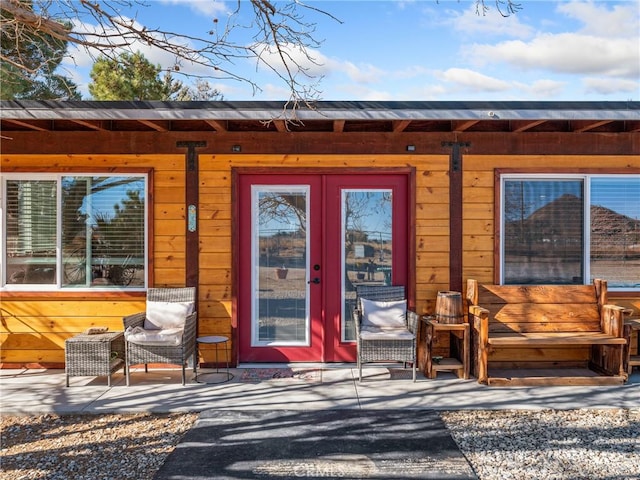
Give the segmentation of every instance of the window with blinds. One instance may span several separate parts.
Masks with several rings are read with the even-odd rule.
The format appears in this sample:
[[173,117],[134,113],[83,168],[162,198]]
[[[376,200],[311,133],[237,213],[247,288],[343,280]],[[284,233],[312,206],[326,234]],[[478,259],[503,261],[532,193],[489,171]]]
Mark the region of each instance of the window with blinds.
[[146,284],[146,217],[147,180],[145,175],[107,175],[103,176],[83,175],[65,176],[59,175],[34,178],[6,178],[3,183],[4,200],[3,224],[6,235],[3,268],[3,286],[21,287],[39,285],[57,288],[144,288]]
[[607,279],[610,286],[624,288],[640,288],[640,176],[620,177],[608,177],[590,178],[590,280],[597,278]]
[[563,178],[546,175],[506,175],[502,177],[501,199],[501,274],[503,284],[578,284],[589,283],[595,278],[607,279],[610,288],[625,289],[640,289],[640,175],[576,175]]

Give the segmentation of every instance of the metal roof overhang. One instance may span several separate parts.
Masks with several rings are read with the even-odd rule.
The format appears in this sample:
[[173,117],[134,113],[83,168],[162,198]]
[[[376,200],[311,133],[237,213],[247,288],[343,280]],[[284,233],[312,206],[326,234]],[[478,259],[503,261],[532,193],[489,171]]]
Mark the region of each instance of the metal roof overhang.
[[[383,122],[402,122],[404,126],[393,131],[403,131],[411,122],[476,122],[465,127],[488,131],[494,131],[505,131],[504,122],[536,122],[532,129],[545,122],[591,122],[593,129],[609,123],[608,131],[640,132],[640,102],[561,102],[497,101],[475,102],[453,101],[331,101],[317,102],[311,107],[304,105],[292,111],[285,102],[267,101],[222,101],[200,102],[119,101],[113,102],[79,101],[0,101],[0,114],[3,130],[29,130],[30,126],[38,130],[57,130],[55,122],[131,121],[146,122],[183,122],[180,130],[191,129],[185,122],[193,122],[193,130],[202,130],[202,122],[234,122],[254,125],[253,129],[267,129],[264,125],[272,122],[295,121],[300,122],[296,131],[314,131],[313,122],[358,122],[367,123],[366,131],[379,131]],[[580,124],[574,128],[554,127],[566,131],[584,131],[584,125]],[[456,130],[443,124],[439,129],[443,131]],[[115,124],[103,129],[117,131],[119,127]],[[42,127],[42,121],[50,121],[50,126]]]

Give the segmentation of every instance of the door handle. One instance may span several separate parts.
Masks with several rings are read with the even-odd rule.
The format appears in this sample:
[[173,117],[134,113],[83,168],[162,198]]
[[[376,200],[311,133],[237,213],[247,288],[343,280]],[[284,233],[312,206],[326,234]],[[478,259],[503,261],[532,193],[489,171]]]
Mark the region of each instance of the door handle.
[[320,284],[320,278],[316,277],[312,280],[308,281],[308,284],[312,284],[310,283],[316,284]]

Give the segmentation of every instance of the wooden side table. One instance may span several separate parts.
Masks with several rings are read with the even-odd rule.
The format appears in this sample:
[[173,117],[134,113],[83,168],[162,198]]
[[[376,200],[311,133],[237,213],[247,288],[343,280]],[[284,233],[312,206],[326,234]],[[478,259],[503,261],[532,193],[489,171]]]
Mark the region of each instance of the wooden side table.
[[[428,378],[435,379],[438,371],[454,371],[459,378],[468,379],[470,366],[470,328],[468,323],[452,324],[439,323],[435,321],[435,317],[424,317],[423,320],[426,326],[426,359],[425,374]],[[434,360],[434,343],[439,332],[448,332],[451,345],[452,354],[456,350],[458,355]]]
[[124,366],[124,332],[108,332],[99,334],[80,334],[65,340],[65,362],[66,386],[69,387],[69,376],[107,376],[107,384],[111,387],[111,374]]
[[627,345],[625,345],[623,357],[623,368],[630,376],[634,366],[640,367],[640,318],[628,319],[624,321],[624,336],[627,340]]

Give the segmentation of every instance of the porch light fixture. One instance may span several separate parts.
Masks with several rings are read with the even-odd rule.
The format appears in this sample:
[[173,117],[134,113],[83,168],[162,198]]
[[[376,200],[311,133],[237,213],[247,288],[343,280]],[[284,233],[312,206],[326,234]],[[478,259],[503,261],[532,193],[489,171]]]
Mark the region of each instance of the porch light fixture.
[[409,152],[415,152],[416,150],[416,146],[414,145],[407,145],[406,147],[406,151]]
[[242,151],[242,149],[241,145],[234,145],[231,147],[231,151],[235,153],[238,153]]

